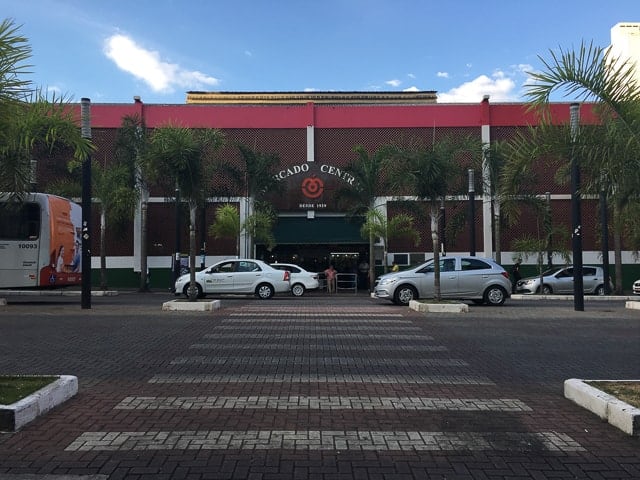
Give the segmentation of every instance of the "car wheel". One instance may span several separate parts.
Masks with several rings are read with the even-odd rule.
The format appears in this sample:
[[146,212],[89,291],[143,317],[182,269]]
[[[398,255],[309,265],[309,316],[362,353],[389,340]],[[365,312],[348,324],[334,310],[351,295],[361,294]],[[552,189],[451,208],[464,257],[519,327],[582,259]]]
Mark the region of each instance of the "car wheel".
[[416,290],[413,286],[409,285],[401,285],[395,290],[394,297],[394,303],[401,305],[409,305],[410,301],[419,298]]
[[[197,294],[197,298],[203,298],[206,296],[203,292],[202,287],[198,284],[196,283]],[[183,289],[183,295],[184,293],[185,297],[189,298],[189,288],[190,284],[188,282]]]
[[269,284],[264,283],[259,285],[258,285],[255,292],[257,296],[261,299],[269,299],[273,296],[275,292],[273,287]]
[[491,286],[484,292],[484,302],[489,305],[494,306],[498,306],[503,305],[507,297],[507,293],[503,287],[497,286]]
[[305,292],[305,286],[299,283],[297,283],[292,286],[291,291],[293,295],[294,296],[299,297],[303,296]]
[[[545,295],[549,295],[553,294],[553,289],[548,285],[544,284],[542,288],[542,294]],[[538,292],[540,292],[540,289],[538,289]]]
[[599,285],[595,290],[595,292],[594,292],[596,295],[603,296],[605,295],[605,290],[604,285]]

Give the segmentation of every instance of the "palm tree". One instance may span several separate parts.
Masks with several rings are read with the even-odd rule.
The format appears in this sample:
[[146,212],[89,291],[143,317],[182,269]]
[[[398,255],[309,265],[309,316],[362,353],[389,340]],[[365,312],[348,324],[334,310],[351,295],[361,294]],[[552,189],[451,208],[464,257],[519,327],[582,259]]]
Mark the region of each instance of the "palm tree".
[[92,186],[93,196],[99,201],[100,223],[100,286],[103,290],[107,289],[106,243],[107,220],[115,224],[123,222],[131,218],[138,198],[137,192],[130,183],[130,173],[126,165],[102,165],[94,161],[92,167]]
[[144,160],[149,141],[145,124],[139,116],[135,115],[123,117],[121,125],[116,137],[116,159],[118,163],[127,167],[128,175],[127,183],[133,186],[136,191],[140,209],[140,279],[139,292],[148,291],[147,264],[147,223],[148,213],[147,209],[148,197],[148,174]]
[[[376,199],[380,192],[384,191],[384,186],[387,181],[383,171],[384,167],[384,149],[379,149],[371,155],[362,145],[357,145],[352,149],[357,155],[356,159],[350,162],[345,169],[350,174],[355,178],[354,186],[342,187],[335,193],[338,203],[347,207],[350,216],[359,217],[366,216],[369,211],[376,209]],[[375,261],[374,257],[375,229],[369,229],[369,284],[372,289],[375,279]],[[383,262],[386,264],[386,257]]]
[[240,247],[239,244],[239,236],[241,231],[240,216],[237,208],[231,204],[225,204],[219,206],[216,211],[215,220],[213,224],[209,228],[209,232],[215,239],[224,238],[229,238],[235,240],[235,253],[238,258],[239,256]]
[[637,200],[635,193],[640,189],[640,161],[637,153],[640,149],[640,86],[636,80],[634,62],[614,57],[608,49],[594,46],[583,42],[577,52],[561,50],[557,53],[551,52],[549,61],[542,60],[544,67],[542,71],[531,74],[534,81],[526,93],[532,108],[546,113],[551,93],[562,92],[565,96],[576,95],[580,101],[595,100],[598,106],[595,110],[603,124],[606,141],[593,142],[584,140],[582,127],[578,137],[573,141],[577,159],[590,170],[595,184],[599,183],[598,191],[604,191],[614,204],[614,226],[616,266],[616,291],[621,292],[622,288],[621,241],[625,210],[632,209]]
[[67,99],[62,96],[48,98],[38,89],[34,89],[29,81],[23,79],[22,75],[28,73],[30,66],[25,63],[31,56],[31,50],[26,38],[19,34],[19,29],[11,20],[4,20],[0,25],[0,172],[0,191],[12,192],[20,198],[26,192],[35,188],[37,182],[36,173],[35,153],[41,151],[50,152],[61,147],[69,150],[69,156],[78,161],[84,160],[93,148],[89,139],[83,139]]
[[[389,220],[379,209],[372,208],[366,212],[366,219],[361,228],[361,234],[363,238],[370,239],[374,237],[382,237],[385,246],[389,244],[389,240],[395,238],[412,238],[416,246],[420,243],[420,234],[414,227],[414,219],[411,215],[403,214],[398,214]],[[386,255],[383,256],[383,265],[384,273],[387,273],[387,262]]]
[[209,228],[209,233],[216,238],[227,238],[235,240],[236,256],[239,256],[240,247],[239,242],[240,233],[244,231],[256,241],[264,243],[270,251],[275,245],[275,239],[273,233],[273,226],[277,216],[272,207],[268,202],[255,202],[253,213],[247,217],[241,226],[239,210],[231,204],[225,204],[218,207],[214,223]]
[[156,129],[151,136],[147,158],[151,172],[156,181],[168,191],[178,188],[182,197],[188,202],[190,215],[189,230],[189,264],[190,276],[189,301],[197,301],[197,290],[195,281],[196,233],[197,206],[203,203],[212,179],[208,172],[214,167],[214,158],[223,144],[224,136],[218,129],[197,130],[176,126],[169,125]]
[[419,200],[428,203],[434,259],[434,296],[437,301],[441,300],[439,253],[439,236],[438,231],[441,200],[457,186],[453,182],[462,177],[459,173],[465,161],[472,163],[479,156],[481,144],[470,138],[446,138],[428,147],[417,142],[410,142],[408,146],[394,145],[389,145],[384,148],[384,154],[390,174],[390,180],[393,190],[415,195]]
[[[280,159],[277,154],[260,152],[253,150],[245,145],[239,144],[238,148],[244,162],[244,171],[228,170],[231,175],[235,175],[244,186],[246,195],[248,199],[248,209],[242,229],[249,234],[251,241],[248,251],[252,257],[256,240],[266,243],[269,250],[275,243],[271,231],[276,218],[270,205],[266,200],[269,195],[280,193],[285,186],[275,178],[276,169],[280,164]],[[240,176],[245,177],[240,180]]]

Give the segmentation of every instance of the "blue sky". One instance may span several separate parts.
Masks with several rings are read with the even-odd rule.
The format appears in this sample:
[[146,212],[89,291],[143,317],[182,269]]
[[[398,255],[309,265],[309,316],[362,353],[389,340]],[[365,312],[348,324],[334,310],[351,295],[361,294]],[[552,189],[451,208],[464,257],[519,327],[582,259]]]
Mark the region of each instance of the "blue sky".
[[131,103],[137,94],[145,103],[184,104],[187,91],[438,91],[439,102],[479,102],[485,94],[494,102],[522,101],[528,72],[542,68],[539,56],[548,59],[550,50],[577,48],[583,40],[606,48],[610,43],[610,29],[618,22],[640,22],[639,0],[527,0],[327,0],[316,2],[301,0],[127,0],[0,0],[0,18],[12,18],[33,47],[31,79],[35,85],[77,100],[86,96],[94,103]]

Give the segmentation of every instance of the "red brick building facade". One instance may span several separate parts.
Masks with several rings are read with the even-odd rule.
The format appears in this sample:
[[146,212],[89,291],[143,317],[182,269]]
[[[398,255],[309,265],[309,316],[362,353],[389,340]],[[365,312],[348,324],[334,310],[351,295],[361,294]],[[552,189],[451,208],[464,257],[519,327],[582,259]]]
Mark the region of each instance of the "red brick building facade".
[[[254,253],[249,250],[250,241],[243,236],[240,242],[240,256],[260,256],[268,260],[295,261],[313,270],[323,270],[334,252],[349,254],[354,262],[368,255],[368,242],[359,235],[359,227],[336,202],[335,191],[354,182],[343,169],[356,157],[353,147],[360,144],[371,153],[384,144],[417,137],[427,144],[449,136],[469,135],[484,143],[509,139],[519,130],[538,123],[538,117],[523,104],[491,104],[488,98],[476,104],[436,104],[434,92],[410,92],[210,93],[190,92],[184,105],[148,105],[137,99],[130,104],[91,104],[92,139],[98,148],[93,158],[107,163],[113,154],[116,136],[124,116],[138,115],[149,129],[171,124],[194,128],[217,128],[226,135],[227,145],[221,153],[224,161],[237,166],[242,164],[236,143],[242,143],[257,152],[276,153],[282,162],[277,176],[287,185],[286,193],[273,200],[279,218],[275,230],[277,247],[269,252],[259,245]],[[150,191],[148,250],[150,268],[168,272],[175,247],[175,206],[166,192]],[[446,253],[468,252],[470,247],[469,221],[466,196],[458,194],[448,198],[444,205],[445,217],[459,223],[447,236]],[[422,239],[418,247],[409,241],[393,240],[386,247],[388,263],[394,260],[401,264],[414,264],[432,255],[428,218],[418,218],[417,223]],[[133,223],[128,231],[110,239],[108,255],[110,269],[139,270],[139,237]],[[476,195],[475,238],[477,256],[496,256],[489,199],[479,191]],[[547,172],[537,188],[541,196],[550,193],[554,223],[564,223],[570,232],[570,194],[568,185],[558,185]],[[598,263],[597,199],[585,199],[582,205],[585,263]],[[500,262],[511,265],[513,253],[512,240],[526,234],[538,235],[536,223],[525,219],[517,225],[503,228],[500,237]],[[199,228],[198,245],[206,244],[206,263],[236,254],[236,242],[211,238]],[[235,191],[230,198],[211,198],[206,211],[205,227],[213,223],[216,205],[228,201],[237,205],[242,215],[248,206],[242,191]],[[557,103],[550,106],[553,122],[569,124],[569,103]],[[388,217],[398,211],[395,192],[388,192],[379,199],[385,204]],[[581,123],[595,122],[590,104],[581,105]],[[183,223],[182,251],[188,250],[186,219]],[[381,245],[376,252],[376,263],[381,264],[384,249]],[[94,258],[99,253],[94,234]]]

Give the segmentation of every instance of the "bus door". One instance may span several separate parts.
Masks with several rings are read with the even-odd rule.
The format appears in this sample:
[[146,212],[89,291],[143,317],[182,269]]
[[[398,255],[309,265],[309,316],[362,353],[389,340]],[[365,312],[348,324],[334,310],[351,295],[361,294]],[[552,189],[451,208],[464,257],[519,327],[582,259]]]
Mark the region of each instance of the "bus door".
[[[40,243],[41,211],[39,203],[30,202],[16,204],[7,202],[0,205],[0,265],[2,269],[2,275],[0,275],[0,288],[38,287],[38,279]],[[48,249],[48,244],[44,247]]]

